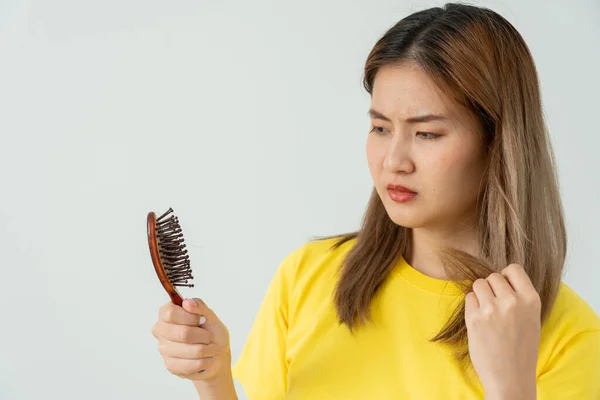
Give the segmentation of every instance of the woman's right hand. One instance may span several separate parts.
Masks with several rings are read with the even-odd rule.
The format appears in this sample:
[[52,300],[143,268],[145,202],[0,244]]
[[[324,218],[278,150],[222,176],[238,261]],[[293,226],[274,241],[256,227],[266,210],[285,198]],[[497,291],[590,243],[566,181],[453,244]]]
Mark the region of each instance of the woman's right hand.
[[152,334],[158,341],[158,349],[164,360],[167,370],[176,376],[194,381],[215,381],[223,376],[231,373],[231,359],[229,335],[228,329],[202,300],[194,298],[195,305],[185,299],[181,307],[169,302],[160,307],[158,320],[152,329]]

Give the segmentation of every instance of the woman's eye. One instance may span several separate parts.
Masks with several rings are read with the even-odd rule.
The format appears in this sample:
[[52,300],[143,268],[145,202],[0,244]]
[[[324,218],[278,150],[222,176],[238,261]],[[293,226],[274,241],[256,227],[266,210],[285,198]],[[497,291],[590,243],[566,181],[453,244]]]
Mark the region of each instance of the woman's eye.
[[422,135],[420,136],[427,140],[432,140],[436,139],[442,135],[426,132],[417,132],[417,136]]
[[[416,135],[421,137],[426,140],[433,140],[443,135],[427,132],[417,132]],[[386,129],[382,127],[374,126],[373,126],[370,132],[373,132],[378,135],[386,133]]]
[[374,133],[378,134],[385,133],[381,130],[385,130],[385,128],[374,126],[373,127],[371,130],[371,132],[376,132]]

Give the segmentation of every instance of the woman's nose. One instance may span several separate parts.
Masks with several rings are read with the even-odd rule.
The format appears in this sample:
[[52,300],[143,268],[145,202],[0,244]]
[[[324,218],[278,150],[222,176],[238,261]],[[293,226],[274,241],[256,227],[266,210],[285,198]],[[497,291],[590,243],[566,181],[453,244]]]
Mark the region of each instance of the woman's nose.
[[409,173],[414,171],[414,163],[410,154],[410,145],[395,140],[390,143],[390,147],[387,152],[384,162],[384,168],[391,172],[402,172]]

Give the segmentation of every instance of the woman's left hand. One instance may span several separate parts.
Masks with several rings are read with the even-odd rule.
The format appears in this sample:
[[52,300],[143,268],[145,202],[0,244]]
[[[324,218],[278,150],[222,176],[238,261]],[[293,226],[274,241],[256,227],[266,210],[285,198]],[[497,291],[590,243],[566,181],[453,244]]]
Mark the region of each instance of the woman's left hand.
[[465,301],[465,317],[468,335],[468,344],[471,360],[485,391],[486,399],[536,399],[536,369],[541,331],[541,300],[522,266],[515,264],[511,264],[499,273],[493,273],[485,279],[477,279],[473,285],[473,291],[467,294]]

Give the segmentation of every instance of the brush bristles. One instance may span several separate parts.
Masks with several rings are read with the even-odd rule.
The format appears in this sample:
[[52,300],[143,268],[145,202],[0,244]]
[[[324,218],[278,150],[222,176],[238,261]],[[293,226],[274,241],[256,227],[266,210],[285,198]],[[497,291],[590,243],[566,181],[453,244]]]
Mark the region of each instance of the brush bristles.
[[156,233],[159,253],[161,262],[166,275],[172,285],[177,286],[194,287],[193,283],[188,285],[188,281],[193,279],[189,258],[178,218],[173,213],[172,207],[156,220]]

